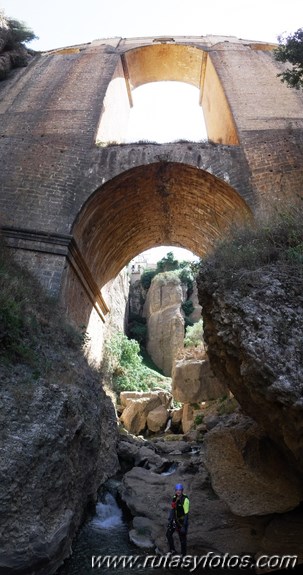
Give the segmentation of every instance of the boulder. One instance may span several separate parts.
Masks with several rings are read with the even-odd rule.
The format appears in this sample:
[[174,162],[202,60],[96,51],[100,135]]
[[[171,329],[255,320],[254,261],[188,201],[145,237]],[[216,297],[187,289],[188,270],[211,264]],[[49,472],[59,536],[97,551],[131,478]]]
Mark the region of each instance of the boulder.
[[147,418],[147,426],[149,430],[156,433],[161,431],[164,430],[168,419],[168,412],[163,405],[160,405],[148,413]]
[[227,393],[227,389],[226,385],[221,383],[213,374],[208,358],[200,359],[183,359],[177,360],[174,364],[172,374],[172,395],[176,401],[184,403],[192,403],[217,399]]
[[259,515],[268,515],[274,513],[282,513],[293,509],[299,505],[303,498],[303,486],[299,480],[294,477],[288,467],[283,455],[259,426],[249,418],[242,417],[236,424],[230,427],[218,425],[205,435],[204,444],[206,448],[206,455],[205,462],[211,477],[212,486],[217,495],[226,503],[234,514],[244,516]]
[[128,431],[134,435],[138,435],[143,432],[146,426],[147,417],[148,413],[160,405],[161,405],[161,399],[157,396],[149,398],[144,398],[142,397],[132,401],[130,401],[123,411],[120,420]]
[[150,399],[158,397],[163,405],[167,408],[169,408],[171,404],[172,400],[172,395],[169,393],[161,389],[157,389],[149,392],[131,391],[126,391],[120,392],[120,396],[121,406],[125,407],[134,401],[138,399]]

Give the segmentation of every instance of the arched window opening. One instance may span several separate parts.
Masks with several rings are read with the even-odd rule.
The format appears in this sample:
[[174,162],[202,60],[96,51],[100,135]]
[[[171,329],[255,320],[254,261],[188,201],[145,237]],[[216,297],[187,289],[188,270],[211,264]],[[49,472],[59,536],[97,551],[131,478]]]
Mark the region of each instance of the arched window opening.
[[199,104],[199,89],[185,82],[167,81],[144,84],[132,91],[133,106],[130,112],[126,138],[126,142],[150,141],[160,143],[165,143],[180,140],[199,141],[207,139],[207,135],[202,107]]

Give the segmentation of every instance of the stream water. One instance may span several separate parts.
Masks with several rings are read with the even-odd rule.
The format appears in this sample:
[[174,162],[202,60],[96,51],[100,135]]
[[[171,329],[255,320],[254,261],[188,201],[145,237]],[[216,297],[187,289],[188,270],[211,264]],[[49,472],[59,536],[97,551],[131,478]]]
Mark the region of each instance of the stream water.
[[[113,572],[117,575],[132,573],[139,575],[163,574],[168,572],[160,566],[162,558],[155,555],[154,568],[151,567],[150,560],[146,557],[155,554],[154,550],[143,550],[132,544],[129,538],[129,531],[127,522],[114,496],[115,483],[112,479],[107,485],[110,491],[104,491],[97,504],[95,515],[87,520],[79,532],[73,544],[72,554],[58,570],[55,575],[90,575],[94,573],[109,573]],[[120,564],[100,565],[98,560],[100,556],[104,557],[110,555],[112,559],[115,556],[138,557],[134,566]],[[173,569],[173,573],[182,573],[177,569]],[[92,567],[92,558],[93,558],[96,566]]]
[[[87,520],[80,530],[73,543],[72,554],[57,571],[55,575],[92,575],[96,573],[114,573],[118,575],[126,574],[147,575],[166,575],[170,573],[178,575],[189,573],[195,573],[212,574],[217,573],[223,575],[231,572],[235,575],[241,570],[220,568],[219,570],[200,566],[193,568],[193,564],[185,563],[177,565],[183,559],[157,555],[153,549],[145,550],[137,547],[129,540],[129,528],[128,521],[116,499],[117,492],[120,481],[111,478],[103,487],[102,493],[96,505],[95,514]],[[165,475],[174,473],[176,461],[161,474]],[[254,569],[246,569],[245,572],[254,575]],[[135,564],[130,565],[129,561],[135,558]],[[111,563],[107,563],[106,557],[110,558]],[[115,557],[118,561],[114,565]],[[195,451],[191,454],[195,456]]]

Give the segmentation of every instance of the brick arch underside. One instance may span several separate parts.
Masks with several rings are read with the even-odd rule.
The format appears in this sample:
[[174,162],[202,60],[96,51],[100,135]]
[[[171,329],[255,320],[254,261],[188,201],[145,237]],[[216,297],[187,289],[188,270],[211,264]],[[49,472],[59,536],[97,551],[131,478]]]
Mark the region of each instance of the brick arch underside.
[[182,246],[201,257],[211,249],[218,237],[225,233],[227,229],[235,223],[252,217],[249,207],[236,191],[226,183],[205,171],[184,164],[160,162],[130,169],[109,181],[97,190],[89,199],[81,211],[74,225],[73,234],[99,289],[116,276],[127,263],[138,254],[149,248],[164,245]]

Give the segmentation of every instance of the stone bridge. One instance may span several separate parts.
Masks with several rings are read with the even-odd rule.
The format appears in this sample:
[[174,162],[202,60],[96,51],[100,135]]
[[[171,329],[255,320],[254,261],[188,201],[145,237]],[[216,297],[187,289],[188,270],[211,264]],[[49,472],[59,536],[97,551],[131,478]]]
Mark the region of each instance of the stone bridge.
[[[302,190],[303,172],[303,93],[287,88],[276,76],[284,67],[274,59],[272,45],[229,37],[206,36],[202,37],[103,39],[87,44],[59,49],[35,55],[27,67],[13,72],[0,85],[0,144],[1,156],[0,179],[0,223],[8,243],[14,250],[17,259],[34,272],[44,286],[53,294],[60,297],[72,318],[86,325],[92,310],[101,324],[106,320],[108,306],[101,291],[135,255],[153,246],[172,245],[184,247],[201,256],[235,223],[253,217]],[[207,141],[195,142],[182,141],[165,144],[142,142],[126,144],[123,139],[132,102],[132,90],[145,83],[163,80],[182,81],[198,87],[208,135]]]

